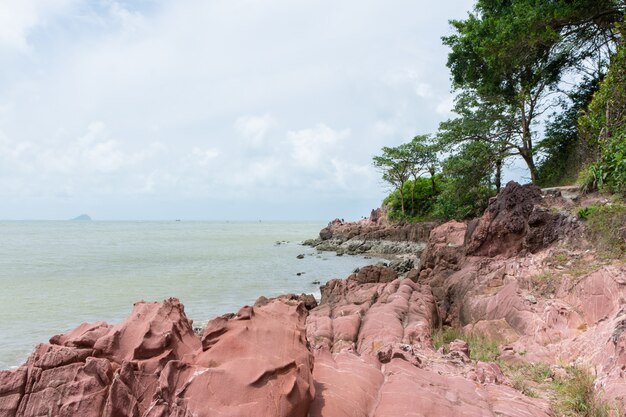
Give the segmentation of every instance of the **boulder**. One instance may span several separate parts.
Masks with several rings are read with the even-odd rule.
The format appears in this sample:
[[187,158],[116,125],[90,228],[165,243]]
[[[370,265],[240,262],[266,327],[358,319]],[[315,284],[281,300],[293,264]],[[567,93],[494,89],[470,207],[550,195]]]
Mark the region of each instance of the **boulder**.
[[115,327],[104,323],[84,324],[69,333],[52,337],[49,344],[40,344],[24,364],[16,370],[0,372],[0,415],[9,417],[72,416],[141,416],[150,417],[183,416],[255,416],[259,415],[306,416],[314,394],[312,357],[307,348],[304,327],[307,312],[300,301],[274,300],[261,307],[245,307],[232,318],[221,317],[208,322],[201,339],[195,335],[182,305],[175,298],[158,303],[137,302],[130,316]]

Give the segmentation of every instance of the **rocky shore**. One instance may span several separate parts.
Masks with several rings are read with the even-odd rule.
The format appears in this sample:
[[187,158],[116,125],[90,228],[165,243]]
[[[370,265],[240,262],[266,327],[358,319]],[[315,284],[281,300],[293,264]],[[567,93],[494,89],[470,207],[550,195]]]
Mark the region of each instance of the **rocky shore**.
[[[570,366],[592,370],[596,389],[613,408],[610,415],[619,415],[626,407],[626,309],[626,266],[619,261],[600,263],[584,238],[583,225],[565,209],[570,203],[557,194],[545,195],[539,188],[509,183],[480,218],[468,223],[451,222],[440,225],[377,225],[376,215],[360,223],[333,222],[320,233],[320,244],[336,240],[340,246],[354,239],[422,244],[419,266],[400,276],[392,269],[378,265],[362,268],[346,279],[333,279],[322,286],[319,305],[311,296],[287,295],[272,299],[261,297],[254,306],[245,306],[236,314],[211,319],[200,335],[195,334],[180,302],[174,298],[158,303],[139,302],[125,321],[115,326],[103,323],[84,324],[37,347],[25,364],[15,370],[0,372],[0,416],[12,417],[69,416],[197,417],[201,416],[380,417],[414,416],[541,417],[556,416],[553,399],[534,386],[520,385],[502,367],[514,364],[519,367],[543,364],[547,379],[555,379]],[[452,326],[494,341],[499,361],[477,359],[470,344],[460,338],[436,347],[433,338],[442,326]]]
[[303,245],[313,247],[320,251],[333,251],[339,256],[346,254],[351,255],[365,254],[390,259],[392,268],[399,273],[403,273],[414,267],[418,269],[420,256],[426,246],[430,232],[436,225],[436,223],[395,223],[388,220],[386,214],[379,208],[372,211],[370,217],[354,222],[345,222],[340,219],[335,219],[320,231],[318,238],[305,241]]

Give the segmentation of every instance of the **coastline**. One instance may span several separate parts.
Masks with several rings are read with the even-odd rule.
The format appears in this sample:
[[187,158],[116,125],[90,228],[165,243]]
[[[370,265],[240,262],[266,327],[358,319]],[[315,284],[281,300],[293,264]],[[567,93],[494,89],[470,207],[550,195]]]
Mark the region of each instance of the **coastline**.
[[[486,415],[554,417],[554,400],[549,381],[524,374],[540,363],[552,382],[567,383],[573,370],[592,367],[605,399],[624,406],[626,391],[619,364],[626,359],[626,335],[621,300],[626,297],[626,264],[605,262],[593,252],[583,233],[584,225],[567,208],[572,204],[559,196],[543,194],[539,187],[509,183],[480,218],[467,222],[448,222],[433,228],[417,268],[411,268],[403,278],[391,268],[379,265],[363,267],[345,279],[331,279],[322,286],[319,304],[306,295],[289,294],[271,298],[260,297],[254,305],[243,306],[238,312],[209,320],[201,335],[196,335],[180,301],[172,298],[159,303],[138,302],[128,319],[114,326],[101,322],[82,325],[70,332],[52,337],[49,344],[40,344],[24,365],[14,371],[0,371],[0,410],[8,410],[6,415],[35,416],[45,407],[60,415],[114,415],[156,417],[188,415],[205,416],[212,415],[318,417],[368,416],[393,417],[421,410],[426,416]],[[442,325],[458,330],[450,340],[442,336]],[[583,265],[587,268],[573,280],[571,275]],[[526,378],[523,386],[515,380],[517,376]],[[551,287],[545,287],[547,276],[552,276]],[[50,384],[55,384],[55,391],[45,391]],[[82,395],[70,396],[78,388]]]
[[[110,323],[120,323],[127,317],[134,302],[141,300],[157,301],[175,296],[185,304],[185,313],[197,323],[228,312],[235,312],[244,304],[252,304],[260,295],[273,296],[290,292],[318,293],[320,284],[331,278],[349,275],[355,268],[373,262],[362,258],[336,257],[332,254],[320,254],[299,244],[303,240],[318,233],[325,222],[242,222],[238,223],[210,222],[60,222],[16,222],[2,223],[0,263],[0,280],[3,284],[0,307],[0,370],[23,363],[36,345],[49,339],[52,334],[69,331],[84,322],[106,321]],[[303,260],[295,258],[302,253],[308,254]],[[281,239],[290,243],[275,245]]]

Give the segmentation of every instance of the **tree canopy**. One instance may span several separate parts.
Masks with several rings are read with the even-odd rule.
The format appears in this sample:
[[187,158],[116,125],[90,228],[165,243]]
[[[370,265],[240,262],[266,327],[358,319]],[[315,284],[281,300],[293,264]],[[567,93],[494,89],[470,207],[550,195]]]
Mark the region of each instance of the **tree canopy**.
[[[383,148],[383,155],[374,158],[374,164],[383,169],[383,178],[394,185],[394,190],[388,201],[395,202],[399,200],[403,216],[425,215],[424,208],[428,207],[427,217],[458,218],[476,214],[486,205],[488,198],[500,189],[503,169],[512,157],[521,157],[527,166],[532,182],[541,185],[554,184],[569,180],[586,164],[591,164],[583,172],[595,186],[605,184],[626,193],[626,107],[624,96],[626,81],[624,74],[626,0],[477,0],[475,6],[465,19],[450,21],[454,33],[441,39],[450,49],[447,65],[451,73],[452,86],[456,95],[453,110],[456,116],[441,123],[437,133],[430,135],[418,135],[410,141],[395,148]],[[430,178],[431,190],[425,194],[424,185]],[[416,195],[429,203],[424,205],[416,201]]]

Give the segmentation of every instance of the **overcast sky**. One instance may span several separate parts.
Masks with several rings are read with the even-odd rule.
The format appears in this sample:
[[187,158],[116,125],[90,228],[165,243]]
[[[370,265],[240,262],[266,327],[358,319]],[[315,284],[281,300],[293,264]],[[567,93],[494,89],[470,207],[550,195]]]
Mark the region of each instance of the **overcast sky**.
[[441,121],[449,117],[452,100],[446,63],[447,51],[439,39],[451,31],[447,20],[465,17],[474,1],[376,0],[134,0],[0,0],[0,219],[66,219],[85,212],[97,219],[117,219],[328,220],[335,217],[357,219],[379,205],[387,190],[371,165],[371,158],[383,146],[398,145],[417,134],[433,132]]

